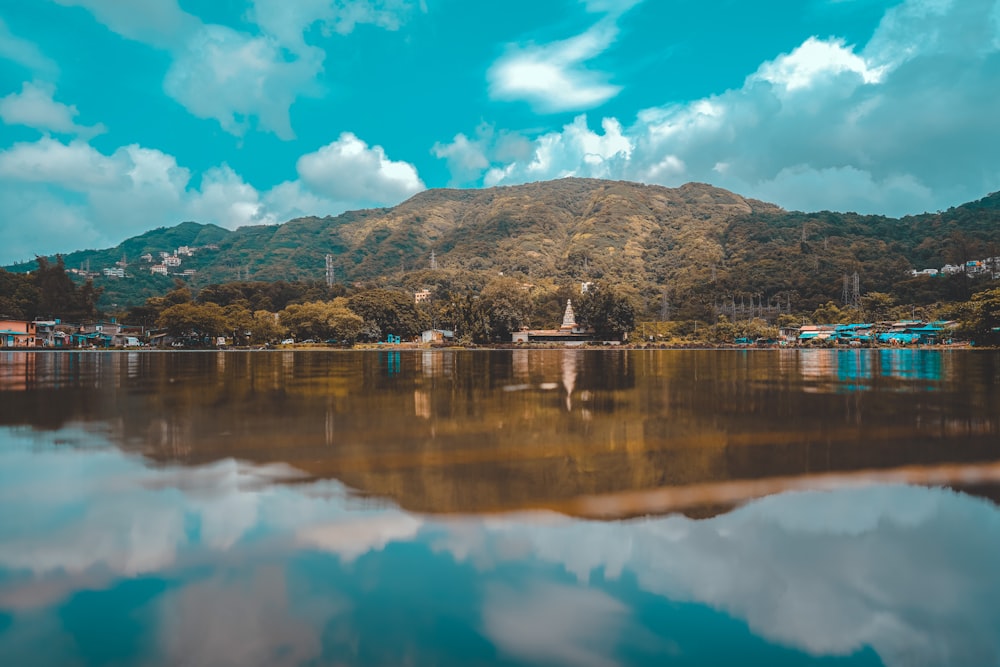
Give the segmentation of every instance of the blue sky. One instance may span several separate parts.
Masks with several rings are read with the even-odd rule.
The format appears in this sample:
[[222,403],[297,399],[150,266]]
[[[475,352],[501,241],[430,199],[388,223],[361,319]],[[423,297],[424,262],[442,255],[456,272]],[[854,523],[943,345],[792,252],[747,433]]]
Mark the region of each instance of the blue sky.
[[676,0],[320,0],[0,0],[0,263],[87,247],[104,247],[151,228],[193,219],[233,227],[398,203],[425,188],[505,185],[574,175],[633,180],[675,186],[691,181],[707,182],[793,209],[827,209],[896,215],[948,208],[1000,189],[1000,0],[713,0],[695,3]]

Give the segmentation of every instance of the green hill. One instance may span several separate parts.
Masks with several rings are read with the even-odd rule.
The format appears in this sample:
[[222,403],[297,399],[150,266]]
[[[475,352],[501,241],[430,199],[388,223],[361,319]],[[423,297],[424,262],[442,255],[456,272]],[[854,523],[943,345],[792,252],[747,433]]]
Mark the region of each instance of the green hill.
[[[710,303],[742,293],[790,299],[797,308],[810,308],[840,296],[843,274],[859,272],[863,291],[890,291],[909,280],[908,269],[932,267],[1000,254],[1000,194],[942,212],[895,219],[846,213],[794,213],[702,183],[672,188],[603,180],[571,178],[516,186],[471,190],[439,189],[424,191],[396,207],[348,212],[335,217],[294,219],[281,225],[246,227],[231,231],[190,222],[136,236],[109,250],[73,252],[64,258],[71,269],[88,263],[95,272],[126,257],[130,279],[96,279],[105,290],[102,306],[134,304],[172,287],[173,277],[152,275],[139,256],[184,246],[201,247],[178,268],[197,271],[185,279],[192,287],[236,280],[323,280],[326,254],[331,254],[338,282],[376,281],[385,284],[434,281],[428,271],[433,251],[440,274],[468,272],[522,276],[526,282],[551,281],[557,284],[605,279],[633,287],[646,309],[652,313],[666,294],[672,303]],[[31,269],[24,264],[11,270]]]

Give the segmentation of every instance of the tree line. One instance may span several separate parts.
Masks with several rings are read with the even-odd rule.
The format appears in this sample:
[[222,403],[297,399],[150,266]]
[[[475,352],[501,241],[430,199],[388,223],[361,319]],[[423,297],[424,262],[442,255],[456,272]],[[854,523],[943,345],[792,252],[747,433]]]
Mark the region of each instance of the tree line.
[[[144,304],[127,311],[125,320],[164,330],[174,337],[197,341],[225,335],[237,345],[263,345],[289,337],[297,341],[309,340],[348,344],[386,340],[390,335],[406,340],[416,338],[422,331],[433,328],[454,331],[456,341],[467,344],[510,343],[512,333],[526,327],[557,327],[563,310],[553,317],[551,294],[532,294],[532,288],[509,276],[492,278],[481,290],[448,290],[417,303],[412,292],[399,289],[368,286],[349,291],[342,285],[327,286],[313,283],[287,283],[281,287],[283,308],[274,308],[274,283],[233,283],[206,287],[196,295],[179,281],[165,296],[148,298]],[[621,339],[635,327],[635,310],[629,296],[609,285],[596,285],[574,299],[578,325],[593,329],[600,338]]]

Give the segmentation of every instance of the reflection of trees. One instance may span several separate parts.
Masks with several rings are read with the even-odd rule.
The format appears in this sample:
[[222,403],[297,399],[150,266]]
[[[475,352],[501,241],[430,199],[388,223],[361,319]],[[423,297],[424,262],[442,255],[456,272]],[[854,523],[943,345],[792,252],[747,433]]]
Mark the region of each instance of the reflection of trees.
[[969,354],[934,356],[937,366],[916,365],[939,375],[929,392],[927,380],[903,375],[897,358],[870,358],[864,392],[838,390],[857,383],[840,377],[848,368],[838,351],[785,352],[522,350],[514,352],[450,351],[401,351],[390,370],[384,354],[359,352],[68,354],[39,355],[22,391],[2,391],[2,423],[54,428],[75,421],[99,423],[124,447],[158,460],[197,463],[231,457],[258,462],[284,461],[314,475],[337,478],[364,493],[390,497],[407,508],[431,511],[467,511],[557,504],[576,496],[720,481],[941,462],[993,460],[1000,423],[1000,393],[993,382],[1000,365],[997,355]]

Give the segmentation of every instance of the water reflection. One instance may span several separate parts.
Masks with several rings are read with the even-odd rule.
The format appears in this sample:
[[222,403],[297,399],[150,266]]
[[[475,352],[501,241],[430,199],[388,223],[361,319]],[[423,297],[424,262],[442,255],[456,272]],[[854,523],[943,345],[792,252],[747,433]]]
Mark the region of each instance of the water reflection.
[[71,427],[48,433],[5,427],[0,436],[0,663],[12,665],[122,664],[303,665],[313,664],[580,665],[701,664],[782,665],[990,665],[1000,660],[1000,572],[1000,512],[994,503],[944,489],[891,485],[773,495],[712,519],[696,520],[679,515],[597,523],[542,511],[485,518],[467,514],[445,517],[412,514],[384,501],[357,498],[333,480],[303,483],[298,472],[286,466],[258,466],[225,459],[207,465],[150,467],[98,435]]
[[[951,484],[943,470],[964,478],[971,468],[997,462],[1000,431],[1000,357],[995,353],[900,350],[829,350],[728,352],[575,350],[318,352],[312,353],[0,353],[0,423],[55,430],[69,425],[104,434],[125,449],[161,463],[203,464],[226,459],[286,464],[312,477],[337,479],[360,494],[387,498],[407,509],[428,512],[458,512],[545,508],[592,515],[579,496],[647,494],[619,505],[637,512],[683,510],[699,517],[726,510],[743,499],[847,475],[854,481],[873,472],[917,468],[911,481]],[[660,489],[686,489],[667,498]]]

